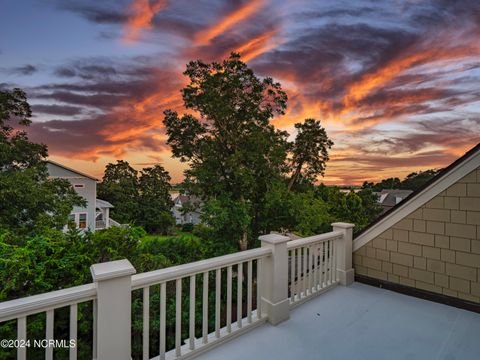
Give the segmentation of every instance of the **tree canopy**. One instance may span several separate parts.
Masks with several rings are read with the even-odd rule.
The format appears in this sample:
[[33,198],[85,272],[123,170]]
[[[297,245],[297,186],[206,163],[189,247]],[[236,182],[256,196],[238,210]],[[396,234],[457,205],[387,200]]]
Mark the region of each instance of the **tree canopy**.
[[170,211],[173,204],[170,195],[171,186],[170,183],[171,178],[168,173],[161,165],[157,164],[152,167],[145,168],[139,172],[130,166],[128,162],[123,160],[119,160],[114,164],[107,164],[102,181],[98,186],[98,193],[99,197],[112,203],[114,206],[111,213],[112,218],[122,223],[131,223],[142,226],[149,232],[158,233],[164,233],[168,232],[169,228],[174,225],[174,221]]
[[379,192],[385,189],[395,189],[410,190],[415,191],[419,189],[426,183],[429,181],[441,171],[441,169],[430,169],[423,171],[413,172],[409,174],[402,180],[397,177],[395,177],[384,179],[377,183],[369,182],[365,181],[362,186],[362,188],[367,189],[371,189],[374,191]]

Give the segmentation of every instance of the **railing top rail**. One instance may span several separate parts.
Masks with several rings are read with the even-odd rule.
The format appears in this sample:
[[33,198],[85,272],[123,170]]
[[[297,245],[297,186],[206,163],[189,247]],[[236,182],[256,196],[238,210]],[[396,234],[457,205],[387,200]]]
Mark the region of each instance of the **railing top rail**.
[[0,322],[11,320],[22,316],[26,316],[42,312],[53,308],[57,308],[90,300],[96,298],[96,288],[94,283],[83,285],[69,288],[31,296],[3,302],[0,303]]
[[304,246],[328,241],[333,240],[339,239],[343,237],[343,232],[339,231],[332,231],[332,232],[321,234],[294,240],[287,242],[287,249],[293,249]]
[[217,257],[158,270],[137,274],[132,276],[132,290],[185,277],[204,272],[214,270],[238,263],[265,257],[271,254],[271,249],[267,248],[257,248]]

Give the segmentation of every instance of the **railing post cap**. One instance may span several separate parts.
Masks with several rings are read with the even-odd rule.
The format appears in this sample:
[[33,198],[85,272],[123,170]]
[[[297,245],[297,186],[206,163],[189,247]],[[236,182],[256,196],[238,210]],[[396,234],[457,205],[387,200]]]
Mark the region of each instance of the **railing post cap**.
[[291,239],[290,238],[286,236],[278,234],[267,234],[259,237],[259,240],[263,242],[273,244],[277,244],[287,242]]
[[94,282],[101,281],[129,275],[132,275],[136,273],[136,271],[132,264],[126,259],[122,259],[124,260],[119,260],[91,265],[90,269],[92,276]]
[[331,223],[332,227],[336,228],[349,229],[354,227],[356,225],[349,223],[341,222],[337,222],[335,223]]

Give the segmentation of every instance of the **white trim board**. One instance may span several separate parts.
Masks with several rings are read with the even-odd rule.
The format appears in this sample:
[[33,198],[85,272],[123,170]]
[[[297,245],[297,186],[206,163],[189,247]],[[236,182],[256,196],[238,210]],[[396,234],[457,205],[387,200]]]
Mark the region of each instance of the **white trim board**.
[[455,183],[473,171],[480,167],[480,149],[479,149],[455,166],[429,186],[405,202],[400,204],[395,210],[362,233],[353,241],[353,251],[357,250],[378,236],[398,222],[416,210]]

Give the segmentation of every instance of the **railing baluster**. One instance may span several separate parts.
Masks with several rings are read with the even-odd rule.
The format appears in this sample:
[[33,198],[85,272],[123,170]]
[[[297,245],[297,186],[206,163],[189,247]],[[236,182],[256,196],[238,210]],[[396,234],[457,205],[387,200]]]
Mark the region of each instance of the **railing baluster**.
[[226,322],[227,332],[231,333],[231,327],[232,307],[232,266],[228,266],[227,269],[227,305]]
[[318,290],[318,286],[317,288],[318,282],[318,251],[319,245],[314,245],[313,248],[313,255],[312,253],[313,259],[313,263],[314,267],[313,274],[313,290],[316,291]]
[[181,304],[182,298],[182,280],[181,278],[176,280],[176,311],[175,334],[175,352],[177,357],[181,356],[181,316],[182,302]]
[[97,324],[97,314],[98,308],[97,299],[94,299],[92,303],[93,313],[93,328],[92,351],[93,359],[97,359]]
[[290,294],[291,302],[292,304],[295,300],[295,255],[296,251],[297,250],[293,249],[290,252]]
[[[25,316],[17,318],[17,340],[22,343],[22,342],[26,341],[26,336],[27,320]],[[25,360],[26,358],[26,352],[27,348],[26,346],[22,346],[17,348],[17,360]]]
[[149,306],[150,308],[149,299],[150,295],[149,286],[146,286],[143,290],[143,327],[142,344],[142,348],[143,360],[149,360]]
[[315,281],[315,272],[314,274],[315,266],[314,268],[315,262],[315,246],[310,246],[308,249],[308,261],[310,261],[309,283],[308,286],[310,290],[310,294],[313,294],[314,287]]
[[296,250],[297,266],[297,278],[296,285],[297,299],[298,301],[301,297],[301,285],[302,287],[301,278],[301,268],[302,256],[302,252],[301,248],[297,248]]
[[[46,339],[47,341],[55,339],[54,338],[54,310],[52,309],[46,311]],[[53,346],[48,345],[45,349],[45,359],[48,360],[53,360]]]
[[190,275],[190,291],[189,314],[189,349],[194,351],[195,347],[195,297],[196,275],[192,275],[191,277]]
[[77,358],[77,349],[78,345],[77,340],[77,326],[78,308],[77,304],[73,304],[71,305],[70,306],[70,310],[69,331],[70,341],[73,340],[75,341],[75,346],[71,346],[69,349],[69,360],[76,360]]
[[307,259],[308,261],[307,254],[307,247],[303,247],[303,282],[302,280],[303,286],[303,296],[306,297],[307,295]]
[[336,245],[334,241],[332,241],[332,271],[333,283],[335,283],[337,282],[337,278],[336,261],[336,250],[335,252]]
[[240,329],[242,327],[243,307],[243,296],[242,292],[243,288],[243,264],[241,263],[237,265],[237,325]]
[[215,309],[215,334],[216,338],[220,338],[220,305],[221,285],[221,269],[217,269],[216,272],[216,288]]
[[208,271],[203,273],[203,300],[202,307],[203,305],[202,314],[202,329],[203,343],[206,344],[208,343],[208,291],[209,285],[208,287],[209,277],[209,273]]
[[329,271],[329,284],[332,284],[332,259],[332,241],[329,241],[329,246],[328,250],[329,254],[329,261],[328,265]]
[[247,283],[247,319],[248,323],[252,323],[252,260],[249,260],[247,264],[247,278],[248,276]]
[[333,255],[333,241],[330,241],[329,247],[330,257],[330,272],[329,274],[330,284],[333,284],[333,260],[334,262]]
[[160,283],[160,319],[159,350],[159,354],[160,360],[165,360],[166,344],[166,283]]
[[257,301],[257,319],[261,319],[262,315],[261,296],[261,292],[260,290],[262,286],[262,275],[263,277],[262,270],[262,264],[263,260],[260,258],[261,259],[257,259],[256,266],[257,264],[257,287],[256,291]]
[[318,253],[319,257],[318,262],[318,287],[316,288],[320,289],[323,288],[323,244],[325,243],[321,243],[319,244]]

